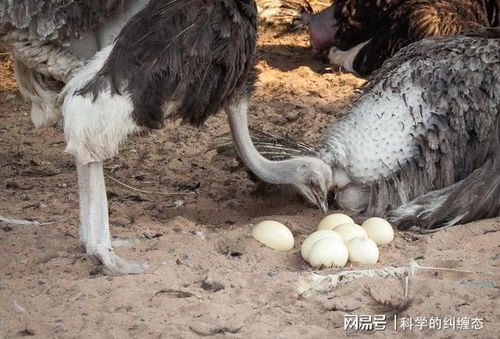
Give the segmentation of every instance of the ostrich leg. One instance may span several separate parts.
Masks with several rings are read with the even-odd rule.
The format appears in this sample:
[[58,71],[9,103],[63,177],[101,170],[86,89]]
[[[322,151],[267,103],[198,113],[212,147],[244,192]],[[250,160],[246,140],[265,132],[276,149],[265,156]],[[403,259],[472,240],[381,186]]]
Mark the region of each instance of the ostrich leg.
[[80,200],[80,239],[85,245],[87,253],[96,257],[104,264],[104,273],[108,275],[120,275],[141,273],[147,268],[147,264],[139,262],[127,261],[114,254],[112,249],[108,218],[108,208],[104,178],[103,169],[103,162],[91,162],[85,164],[76,159],[77,166]]

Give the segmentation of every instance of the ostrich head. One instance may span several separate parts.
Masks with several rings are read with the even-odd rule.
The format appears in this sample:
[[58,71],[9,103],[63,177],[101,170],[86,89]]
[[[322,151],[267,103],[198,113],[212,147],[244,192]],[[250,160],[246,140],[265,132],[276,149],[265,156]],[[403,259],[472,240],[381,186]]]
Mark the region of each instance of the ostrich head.
[[334,45],[335,37],[339,28],[337,20],[334,19],[335,6],[332,5],[320,12],[314,14],[306,13],[301,13],[301,20],[309,26],[310,40],[311,46],[313,47],[313,51],[320,52],[327,50]]
[[283,170],[291,173],[283,177],[289,177],[290,179],[289,183],[295,186],[309,201],[315,205],[324,213],[326,213],[328,209],[328,193],[333,184],[332,173],[331,167],[321,160],[313,157],[302,157],[284,161],[281,166]]

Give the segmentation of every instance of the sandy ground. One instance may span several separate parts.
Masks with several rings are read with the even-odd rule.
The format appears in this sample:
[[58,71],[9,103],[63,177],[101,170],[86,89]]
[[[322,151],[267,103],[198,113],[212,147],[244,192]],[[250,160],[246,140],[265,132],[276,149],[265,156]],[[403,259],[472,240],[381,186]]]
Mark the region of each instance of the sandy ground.
[[[368,269],[394,265],[407,265],[413,258],[421,265],[469,271],[473,273],[449,271],[420,271],[409,280],[410,306],[399,314],[396,331],[391,316],[384,331],[344,330],[344,316],[377,316],[383,313],[364,291],[369,287],[377,298],[395,303],[401,302],[404,290],[402,281],[395,279],[365,278],[347,283],[328,292],[299,296],[296,287],[313,272],[300,257],[300,244],[321,218],[320,213],[296,194],[288,190],[265,189],[251,181],[235,160],[221,158],[206,150],[213,137],[229,129],[224,114],[213,117],[200,129],[174,124],[145,136],[131,138],[122,148],[121,156],[105,162],[107,172],[117,179],[144,190],[177,193],[168,195],[138,193],[107,179],[112,234],[121,237],[137,237],[135,246],[116,250],[124,257],[148,262],[151,266],[145,274],[122,277],[104,277],[99,265],[86,256],[78,239],[78,208],[75,166],[72,157],[64,153],[64,138],[60,127],[37,130],[30,124],[28,107],[20,97],[12,80],[10,58],[2,56],[0,67],[0,215],[56,223],[44,226],[15,226],[0,222],[0,336],[7,338],[27,336],[65,338],[193,338],[203,336],[247,338],[331,338],[345,335],[356,337],[457,337],[497,338],[500,331],[499,289],[500,277],[500,218],[463,225],[429,235],[398,232],[393,243],[382,248],[380,262],[374,266],[349,266],[348,269]],[[260,74],[249,120],[253,127],[307,141],[314,140],[320,132],[352,99],[363,80],[350,75],[322,71],[325,65],[311,57],[306,34],[301,32],[279,36],[277,29],[261,28],[258,53]],[[289,226],[296,238],[295,248],[289,253],[276,252],[257,243],[250,236],[253,224],[264,219],[275,219]],[[410,319],[420,326],[411,330],[401,328],[402,321]],[[442,322],[441,329],[429,329],[431,318]],[[327,269],[315,273],[330,274],[340,270]]]

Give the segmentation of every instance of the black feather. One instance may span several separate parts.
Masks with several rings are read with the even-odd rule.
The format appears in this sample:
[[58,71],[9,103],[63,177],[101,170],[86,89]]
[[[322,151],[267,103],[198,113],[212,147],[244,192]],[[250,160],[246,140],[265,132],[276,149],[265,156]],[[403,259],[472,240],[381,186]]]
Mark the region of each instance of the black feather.
[[105,88],[111,87],[117,93],[128,92],[134,105],[133,117],[138,125],[153,128],[162,127],[164,120],[164,103],[177,102],[176,116],[195,125],[203,123],[208,116],[218,112],[227,100],[248,90],[247,82],[253,78],[249,74],[253,66],[255,49],[257,16],[255,4],[252,0],[157,0],[150,3],[130,20],[122,30],[107,61],[96,77],[81,90],[80,94],[90,93],[95,96]]
[[353,65],[354,70],[362,77],[370,74],[381,66],[384,61],[394,55],[397,51],[411,43],[430,36],[456,34],[465,30],[498,25],[498,12],[500,6],[498,0],[381,0],[377,1],[355,0],[337,0],[334,4],[334,16],[339,28],[335,36],[334,45],[342,50],[349,50],[360,43],[372,40],[362,48],[355,58]]

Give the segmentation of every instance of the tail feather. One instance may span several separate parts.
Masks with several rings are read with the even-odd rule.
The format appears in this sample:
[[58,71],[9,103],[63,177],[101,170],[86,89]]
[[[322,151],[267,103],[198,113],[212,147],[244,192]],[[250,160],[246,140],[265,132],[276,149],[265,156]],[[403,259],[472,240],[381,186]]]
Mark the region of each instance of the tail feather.
[[62,116],[57,100],[59,94],[64,84],[58,81],[29,68],[18,60],[15,61],[14,74],[21,93],[25,99],[31,103],[31,119],[36,128],[41,128],[50,126],[57,122]]
[[430,229],[442,226],[446,227],[461,223],[466,223],[481,219],[495,217],[500,215],[500,154],[495,159],[490,159],[463,180],[459,182],[440,190],[430,192],[415,199],[397,208],[389,213],[389,218],[400,230],[415,226],[421,229]]
[[[260,131],[251,129],[250,132],[251,138],[255,147],[261,155],[270,160],[278,161],[303,156],[318,156],[316,149],[312,146]],[[215,138],[210,150],[217,150],[217,153],[227,156],[234,157],[238,155],[237,150],[234,145],[230,133],[226,133]]]

